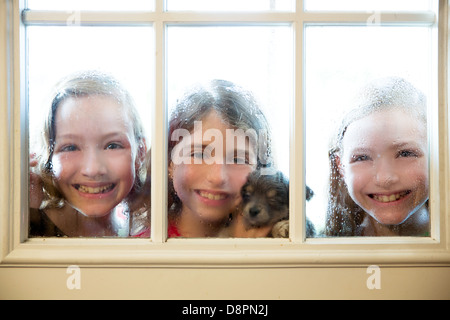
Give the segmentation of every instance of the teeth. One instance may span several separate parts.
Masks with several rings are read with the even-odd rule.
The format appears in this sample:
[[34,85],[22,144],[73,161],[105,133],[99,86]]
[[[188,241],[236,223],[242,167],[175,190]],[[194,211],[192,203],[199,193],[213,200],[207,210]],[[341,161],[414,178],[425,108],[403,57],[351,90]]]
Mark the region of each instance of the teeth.
[[374,199],[380,202],[386,203],[396,201],[402,198],[408,194],[409,192],[407,191],[399,193],[390,195],[373,195],[373,199]]
[[225,199],[225,195],[221,194],[212,194],[207,192],[201,191],[199,193],[201,197],[206,198],[210,200],[220,200]]
[[81,192],[86,193],[93,194],[97,194],[104,193],[112,189],[114,185],[113,184],[109,184],[111,185],[108,185],[100,187],[91,187],[80,185],[79,185],[77,189]]

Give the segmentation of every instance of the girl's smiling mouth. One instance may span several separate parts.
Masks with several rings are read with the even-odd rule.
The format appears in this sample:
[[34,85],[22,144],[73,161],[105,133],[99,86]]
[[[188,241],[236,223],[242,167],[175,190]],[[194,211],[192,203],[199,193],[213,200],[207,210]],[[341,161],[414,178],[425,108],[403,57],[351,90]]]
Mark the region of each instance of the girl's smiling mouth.
[[226,199],[228,195],[225,193],[210,192],[208,191],[202,190],[198,190],[197,193],[203,198],[210,200],[214,200],[219,201],[217,200],[222,200]]
[[410,190],[400,192],[391,194],[369,194],[369,197],[379,202],[386,203],[394,202],[399,200],[405,197],[412,192]]
[[77,189],[79,192],[87,194],[103,194],[108,192],[114,189],[116,185],[112,183],[106,185],[93,187],[84,185],[78,184],[73,185],[75,189]]

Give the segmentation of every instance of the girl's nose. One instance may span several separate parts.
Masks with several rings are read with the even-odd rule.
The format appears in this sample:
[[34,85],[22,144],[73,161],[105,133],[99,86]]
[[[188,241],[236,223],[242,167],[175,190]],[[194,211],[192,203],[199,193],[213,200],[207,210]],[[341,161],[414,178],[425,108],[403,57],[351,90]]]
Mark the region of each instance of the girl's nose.
[[375,170],[375,180],[376,184],[382,187],[388,187],[397,182],[398,182],[399,178],[397,171],[394,165],[388,161],[385,161],[381,159],[374,165],[376,166]]
[[83,176],[88,177],[94,179],[106,174],[106,168],[103,157],[96,151],[86,151],[84,156],[82,160],[81,168],[81,172]]
[[227,179],[227,175],[226,164],[222,164],[214,163],[215,164],[210,164],[206,166],[208,167],[207,172],[206,179],[214,186],[220,186],[224,185]]

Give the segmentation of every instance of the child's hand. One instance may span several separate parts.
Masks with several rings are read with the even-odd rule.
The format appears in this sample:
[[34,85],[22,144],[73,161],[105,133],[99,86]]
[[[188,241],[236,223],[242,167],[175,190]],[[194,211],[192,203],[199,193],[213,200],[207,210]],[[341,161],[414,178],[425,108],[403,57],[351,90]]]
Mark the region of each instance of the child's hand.
[[271,225],[263,227],[247,229],[244,224],[243,220],[243,216],[239,213],[235,218],[234,224],[233,227],[233,237],[240,238],[256,238],[269,237],[271,233],[272,229],[273,226]]
[[29,181],[30,185],[29,196],[29,204],[30,208],[38,209],[40,206],[44,197],[42,189],[42,181],[40,178],[37,174],[33,172],[32,168],[36,167],[38,163],[37,159],[36,158],[36,154],[32,153],[31,155],[30,153],[30,174]]

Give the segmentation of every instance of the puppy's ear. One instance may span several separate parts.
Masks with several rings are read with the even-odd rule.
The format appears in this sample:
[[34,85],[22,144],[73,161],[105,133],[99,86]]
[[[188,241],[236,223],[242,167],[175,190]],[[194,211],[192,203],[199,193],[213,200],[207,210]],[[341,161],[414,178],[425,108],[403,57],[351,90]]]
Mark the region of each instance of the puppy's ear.
[[284,193],[286,198],[285,200],[288,204],[289,202],[289,181],[287,177],[280,171],[278,172],[277,173],[277,179],[279,182],[281,187],[281,185],[282,185],[284,189]]
[[289,188],[289,181],[285,175],[280,171],[279,170],[276,174],[276,180],[285,185],[286,188]]
[[306,185],[306,193],[305,191],[306,196],[306,200],[308,201],[314,196],[314,192],[313,191],[310,187]]

